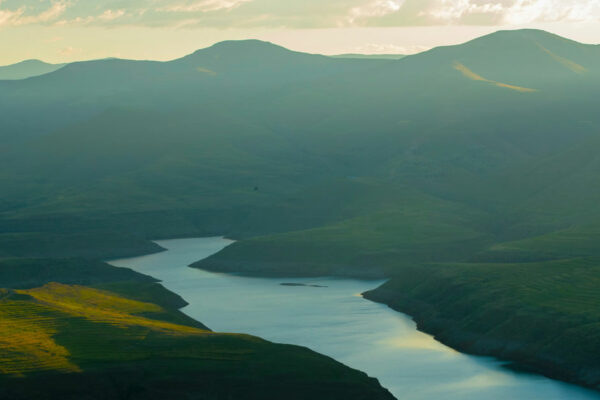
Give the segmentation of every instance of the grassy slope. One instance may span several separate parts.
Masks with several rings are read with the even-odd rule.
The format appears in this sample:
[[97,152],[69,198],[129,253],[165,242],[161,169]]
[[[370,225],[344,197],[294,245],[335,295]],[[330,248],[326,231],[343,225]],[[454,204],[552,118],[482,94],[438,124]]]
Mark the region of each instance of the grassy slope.
[[597,288],[600,283],[600,259],[576,259],[531,263],[495,264],[440,264],[400,269],[392,280],[375,290],[364,294],[367,298],[385,303],[398,310],[414,316],[420,328],[435,335],[438,339],[452,346],[471,353],[495,356],[514,361],[519,367],[531,369],[553,377],[600,389],[600,363],[596,356],[600,350],[600,296]]
[[[148,278],[127,270],[100,264],[87,266],[85,261],[29,260],[8,260],[0,263],[0,285],[27,289],[0,289],[0,302],[0,399],[25,398],[158,398],[185,396],[192,398],[220,399],[237,398],[322,398],[389,399],[393,398],[375,380],[305,348],[274,344],[246,335],[214,333],[179,312],[182,300]],[[51,279],[73,281],[78,274],[96,287],[52,282],[39,286],[32,286]],[[37,283],[22,275],[20,267],[40,270]]]
[[[200,268],[222,271],[277,275],[322,275],[389,276],[398,267],[398,263],[409,264],[417,262],[447,260],[460,260],[477,251],[485,248],[493,239],[481,230],[487,219],[486,213],[466,209],[459,204],[445,201],[410,190],[401,190],[390,199],[391,189],[388,185],[384,198],[388,203],[377,197],[383,192],[377,193],[378,185],[369,187],[359,186],[346,199],[344,206],[349,210],[364,209],[379,210],[375,212],[364,211],[361,215],[319,228],[254,238],[237,242],[215,255],[193,265]],[[365,207],[361,196],[366,197],[368,203],[379,207]],[[370,194],[361,194],[359,190],[373,190]]]
[[600,249],[597,245],[600,241],[600,228],[598,224],[575,225],[565,229],[555,231],[542,235],[515,241],[497,243],[480,253],[476,254],[471,258],[475,261],[516,262],[567,259],[581,257],[600,256]]

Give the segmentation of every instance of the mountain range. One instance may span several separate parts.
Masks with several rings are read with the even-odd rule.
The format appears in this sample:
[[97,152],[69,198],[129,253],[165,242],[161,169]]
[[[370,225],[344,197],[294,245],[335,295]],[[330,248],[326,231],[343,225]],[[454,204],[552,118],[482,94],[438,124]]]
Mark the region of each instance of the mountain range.
[[[73,257],[102,258],[141,253],[150,239],[199,235],[224,235],[241,240],[196,266],[219,271],[288,276],[346,275],[389,278],[389,282],[368,296],[415,315],[422,327],[458,348],[479,354],[499,356],[554,377],[600,389],[600,364],[589,355],[598,354],[600,342],[589,330],[600,327],[600,298],[587,285],[599,281],[600,233],[600,116],[596,105],[600,88],[600,46],[581,44],[541,30],[501,31],[460,45],[443,47],[400,59],[336,58],[295,52],[257,40],[223,42],[168,63],[113,59],[73,63],[40,76],[14,81],[0,81],[0,251],[0,257]],[[439,295],[445,291],[456,302],[464,295],[481,307],[470,313]],[[560,349],[561,337],[586,344],[568,354]],[[521,313],[519,329],[499,329],[503,325],[515,327],[515,310]],[[482,269],[497,277],[488,283]],[[548,327],[541,335],[535,325]],[[531,280],[519,281],[514,276],[526,276]]]

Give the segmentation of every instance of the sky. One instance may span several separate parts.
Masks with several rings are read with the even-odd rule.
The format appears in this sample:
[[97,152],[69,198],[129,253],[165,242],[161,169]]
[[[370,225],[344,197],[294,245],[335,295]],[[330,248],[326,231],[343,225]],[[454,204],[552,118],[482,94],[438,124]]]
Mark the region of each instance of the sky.
[[174,59],[223,40],[252,38],[270,41],[298,51],[327,54],[354,53],[389,54],[413,54],[437,46],[461,43],[482,35],[502,29],[534,28],[543,29],[586,43],[600,43],[600,0],[0,0],[0,66],[33,58],[55,63],[109,57],[163,60]]

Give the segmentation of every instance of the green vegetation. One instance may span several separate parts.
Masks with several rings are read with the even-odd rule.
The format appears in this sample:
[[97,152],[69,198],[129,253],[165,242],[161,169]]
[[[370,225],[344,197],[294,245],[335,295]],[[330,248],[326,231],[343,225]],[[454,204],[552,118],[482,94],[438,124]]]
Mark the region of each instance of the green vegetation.
[[[396,205],[388,204],[385,210],[372,190],[369,196],[350,196],[348,201],[378,205],[379,212],[343,220],[337,223],[317,228],[254,238],[237,242],[215,255],[192,265],[200,268],[222,271],[288,276],[295,275],[323,276],[328,275],[346,275],[368,277],[386,277],[393,273],[400,263],[408,265],[418,262],[454,259],[458,260],[478,250],[483,249],[493,240],[481,230],[480,221],[485,218],[484,214],[466,209],[460,205],[410,191],[398,191]],[[366,190],[381,188],[375,185],[364,185]],[[357,205],[345,204],[347,208],[354,209]],[[386,199],[393,197],[388,191]]]
[[[274,344],[246,335],[214,333],[178,311],[183,301],[144,275],[98,263],[91,265],[82,260],[39,260],[11,260],[0,262],[0,285],[9,287],[0,291],[0,398],[97,398],[160,398],[175,396],[212,399],[245,398],[277,398],[392,399],[391,395],[379,386],[376,380],[305,348]],[[93,282],[96,287],[54,282],[79,278],[89,274],[87,283]],[[33,274],[42,286],[32,287],[33,280],[23,275],[20,266]]]
[[414,316],[422,330],[432,333],[440,340],[470,353],[495,356],[514,361],[518,367],[545,373],[550,376],[599,389],[600,367],[597,357],[591,356],[600,353],[600,294],[597,289],[600,282],[600,259],[572,259],[568,260],[529,263],[497,264],[441,264],[401,268],[394,278],[379,288],[365,294],[367,298],[385,303],[398,310]]
[[[225,234],[240,241],[196,266],[214,270],[277,275],[317,275],[328,274],[389,277],[384,300],[404,309],[402,278],[410,274],[416,289],[431,279],[437,291],[422,322],[468,289],[470,303],[483,305],[480,313],[471,313],[465,304],[429,330],[463,332],[464,338],[439,336],[458,347],[479,351],[468,346],[491,332],[491,325],[536,313],[544,330],[524,330],[525,339],[511,336],[516,327],[509,322],[484,353],[502,356],[553,376],[594,387],[600,385],[594,351],[578,351],[567,357],[552,345],[573,331],[580,349],[594,349],[598,342],[592,308],[600,308],[585,283],[597,276],[595,267],[573,280],[559,278],[598,257],[600,146],[600,114],[596,111],[600,80],[600,46],[579,44],[538,30],[498,32],[461,45],[440,48],[398,60],[336,58],[298,53],[259,41],[225,42],[170,62],[106,60],[70,64],[52,73],[20,81],[0,81],[0,257],[10,260],[20,257],[81,257],[92,260],[159,250],[149,239]],[[555,282],[539,291],[557,291],[571,308],[558,310],[529,297],[527,290],[513,283],[530,275],[533,280]],[[131,288],[110,282],[91,282],[98,289],[125,295]],[[480,272],[494,277],[495,286],[484,292]],[[183,323],[182,317],[154,311],[164,322]],[[525,344],[516,352],[504,351],[515,339]],[[161,297],[147,281],[141,293]],[[433,290],[425,290],[412,295],[427,297]],[[493,293],[510,300],[500,305]],[[559,313],[562,322],[549,323]],[[459,330],[464,317],[470,324]],[[454,279],[466,281],[451,287]],[[74,280],[64,284],[87,285]],[[478,324],[488,330],[470,329]]]

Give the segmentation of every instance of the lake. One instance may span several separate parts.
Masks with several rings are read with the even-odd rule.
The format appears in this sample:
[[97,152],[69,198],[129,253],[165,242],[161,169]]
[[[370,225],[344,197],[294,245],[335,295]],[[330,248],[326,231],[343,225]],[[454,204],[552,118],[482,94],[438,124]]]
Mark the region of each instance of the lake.
[[475,399],[494,400],[518,399],[531,400],[600,400],[600,393],[530,374],[515,373],[502,367],[502,363],[494,359],[464,355],[438,342],[431,336],[418,331],[410,317],[392,310],[386,306],[363,299],[359,293],[378,287],[383,281],[358,280],[334,278],[254,278],[212,273],[187,267],[191,263],[210,256],[233,242],[222,238],[196,238],[156,241],[168,251],[151,255],[111,261],[112,265],[130,268],[161,280],[165,287],[183,297],[190,304],[182,310],[215,331],[253,334],[274,342],[302,345],[329,356],[376,378],[400,400],[436,399],[453,400]]

